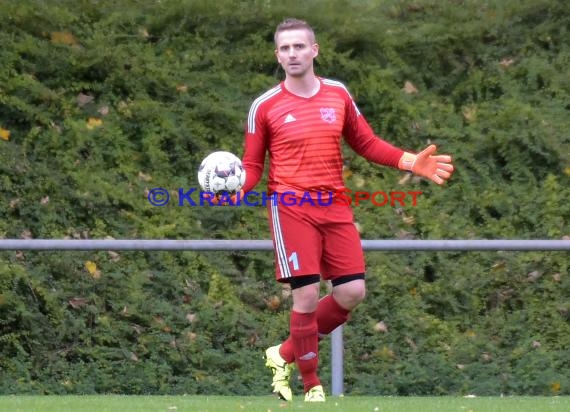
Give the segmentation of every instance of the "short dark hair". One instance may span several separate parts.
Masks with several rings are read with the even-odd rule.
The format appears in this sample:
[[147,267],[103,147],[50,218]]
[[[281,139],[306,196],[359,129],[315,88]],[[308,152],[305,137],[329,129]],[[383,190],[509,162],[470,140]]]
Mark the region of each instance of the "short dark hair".
[[274,36],[274,41],[277,45],[277,38],[278,34],[284,31],[293,30],[306,29],[310,34],[312,44],[316,42],[315,34],[313,28],[305,21],[294,18],[288,18],[279,23],[275,31]]

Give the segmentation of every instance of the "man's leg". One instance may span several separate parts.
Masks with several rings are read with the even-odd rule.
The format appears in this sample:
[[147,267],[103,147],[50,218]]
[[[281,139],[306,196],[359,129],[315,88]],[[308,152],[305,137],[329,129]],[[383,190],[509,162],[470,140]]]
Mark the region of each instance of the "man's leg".
[[291,283],[292,291],[293,305],[290,318],[290,339],[296,364],[303,381],[305,394],[313,387],[320,385],[320,381],[317,374],[318,364],[318,341],[317,308],[319,300],[320,286],[320,275],[311,275],[294,278]]
[[299,360],[299,370],[306,384],[313,385],[319,381],[316,372],[318,361],[318,331],[316,320],[316,309],[318,302],[320,287],[320,262],[322,241],[320,232],[307,215],[313,212],[310,207],[290,206],[286,207],[280,204],[270,204],[269,209],[269,222],[273,239],[276,262],[276,277],[278,281],[291,283],[293,306],[290,319],[290,338],[286,345],[291,351],[291,355],[284,359],[281,354],[282,344],[266,349],[266,366],[272,369],[273,375],[272,385],[275,393],[285,400],[292,400],[292,394],[289,383],[292,363],[296,360],[295,354],[297,351]]
[[[332,293],[322,298],[317,307],[317,321],[319,338],[323,338],[329,335],[333,330],[342,325],[348,320],[351,311],[364,299],[365,293],[364,274],[360,274],[337,278],[339,281],[333,281],[333,289]],[[295,359],[291,337],[288,337],[281,345],[279,349],[279,353],[282,359],[289,363],[293,363]]]
[[[324,254],[322,270],[326,273],[332,274],[339,273],[344,275],[326,276],[332,283],[332,292],[319,301],[317,309],[317,324],[319,337],[323,338],[348,320],[351,311],[362,302],[365,296],[365,271],[364,257],[358,233],[352,221],[352,212],[344,208],[333,210],[332,218],[339,220],[333,225],[327,225],[327,232],[324,237],[325,241]],[[279,346],[280,358],[291,365],[296,360],[292,341],[290,337]]]

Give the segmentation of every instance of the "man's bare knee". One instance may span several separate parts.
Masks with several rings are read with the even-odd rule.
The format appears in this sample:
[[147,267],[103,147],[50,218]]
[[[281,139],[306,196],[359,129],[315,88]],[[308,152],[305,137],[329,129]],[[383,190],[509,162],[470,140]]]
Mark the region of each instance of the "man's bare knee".
[[352,310],[365,299],[366,291],[365,284],[363,279],[359,279],[350,282],[338,285],[333,288],[333,296],[339,305],[348,310]]

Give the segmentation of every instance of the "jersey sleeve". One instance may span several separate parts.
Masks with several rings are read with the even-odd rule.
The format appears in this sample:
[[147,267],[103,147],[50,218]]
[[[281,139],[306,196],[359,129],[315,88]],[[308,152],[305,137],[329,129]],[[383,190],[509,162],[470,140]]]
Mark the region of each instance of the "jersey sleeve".
[[346,108],[346,116],[343,134],[345,140],[354,151],[369,161],[394,168],[398,168],[398,162],[405,151],[389,143],[376,135],[369,124],[359,110],[354,101],[348,92],[346,92],[345,100]]
[[266,130],[263,119],[263,114],[257,105],[252,105],[249,112],[248,121],[245,127],[244,152],[242,159],[242,164],[246,172],[246,181],[243,188],[246,193],[255,187],[261,179],[263,173],[267,148],[267,141]]

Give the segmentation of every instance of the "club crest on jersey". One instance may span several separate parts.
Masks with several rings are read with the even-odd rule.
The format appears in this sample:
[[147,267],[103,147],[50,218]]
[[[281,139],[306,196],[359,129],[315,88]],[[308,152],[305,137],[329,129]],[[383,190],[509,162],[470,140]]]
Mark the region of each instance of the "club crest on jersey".
[[336,116],[335,109],[333,108],[320,108],[321,117],[325,122],[330,123],[334,123],[336,120]]

